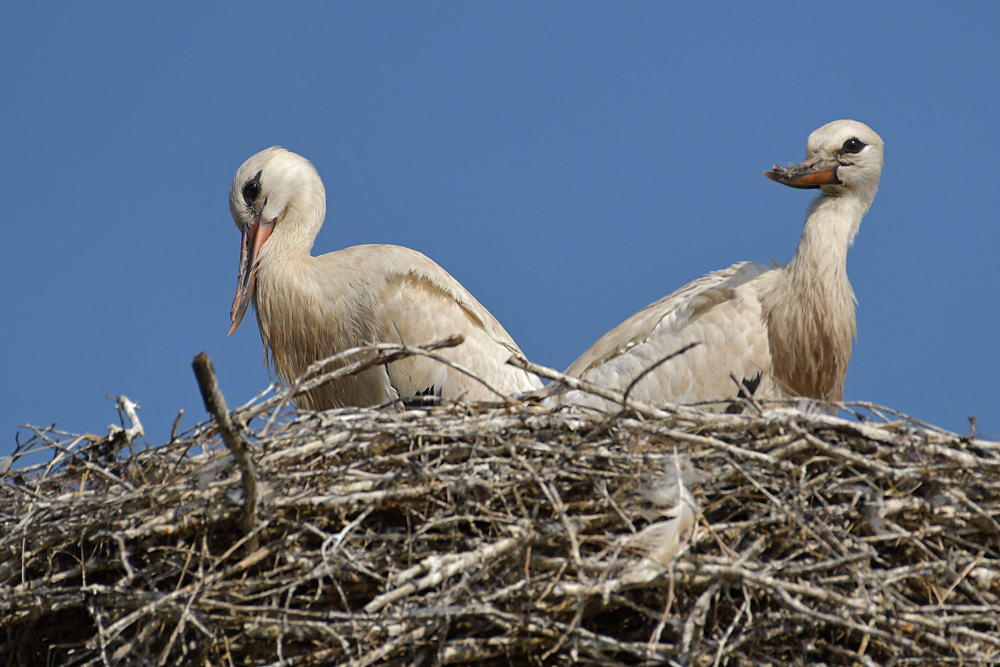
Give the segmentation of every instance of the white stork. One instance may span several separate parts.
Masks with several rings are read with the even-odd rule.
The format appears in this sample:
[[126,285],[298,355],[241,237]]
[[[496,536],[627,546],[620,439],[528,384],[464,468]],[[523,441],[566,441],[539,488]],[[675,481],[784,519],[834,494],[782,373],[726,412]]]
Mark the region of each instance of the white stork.
[[[233,219],[243,235],[237,289],[231,313],[231,334],[237,329],[251,300],[254,305],[266,355],[283,382],[290,383],[313,362],[370,342],[389,342],[418,345],[454,334],[463,334],[465,342],[458,346],[440,354],[470,370],[505,395],[541,388],[538,377],[505,364],[510,355],[521,351],[499,322],[458,281],[420,252],[393,245],[361,245],[314,257],[309,253],[325,218],[325,188],[314,166],[303,157],[279,147],[271,147],[249,158],[238,170],[232,182],[229,202]],[[298,406],[316,410],[345,406],[365,406],[441,398],[471,401],[499,399],[480,383],[438,361],[422,357],[412,357],[325,385],[297,398]]]
[[[690,343],[698,345],[653,369],[635,384],[629,397],[653,403],[698,403],[751,395],[758,398],[810,397],[832,401],[842,400],[845,376],[856,332],[855,297],[846,272],[847,252],[877,192],[883,161],[883,141],[871,128],[854,120],[839,120],[820,127],[809,136],[805,162],[784,169],[777,167],[765,174],[774,181],[796,188],[819,188],[821,193],[810,205],[798,249],[789,264],[766,266],[744,261],[696,280],[645,308],[600,338],[567,369],[567,374],[622,392],[645,370]],[[610,410],[616,408],[607,401],[579,391],[557,392],[553,387],[549,403],[572,403]]]

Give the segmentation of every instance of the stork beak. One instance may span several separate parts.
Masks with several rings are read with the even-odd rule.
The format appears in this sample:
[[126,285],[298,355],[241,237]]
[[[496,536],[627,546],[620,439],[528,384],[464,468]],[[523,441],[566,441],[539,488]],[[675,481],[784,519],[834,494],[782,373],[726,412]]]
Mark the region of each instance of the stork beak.
[[238,277],[238,285],[231,312],[232,325],[228,335],[233,334],[241,322],[252,297],[255,288],[258,258],[261,248],[271,234],[274,225],[274,221],[266,222],[262,221],[258,216],[254,216],[251,222],[243,228],[240,262]]
[[801,163],[784,168],[774,165],[773,170],[764,172],[766,176],[772,180],[794,188],[806,189],[811,188],[817,188],[823,185],[842,184],[837,175],[838,161],[834,159],[822,159],[817,155]]

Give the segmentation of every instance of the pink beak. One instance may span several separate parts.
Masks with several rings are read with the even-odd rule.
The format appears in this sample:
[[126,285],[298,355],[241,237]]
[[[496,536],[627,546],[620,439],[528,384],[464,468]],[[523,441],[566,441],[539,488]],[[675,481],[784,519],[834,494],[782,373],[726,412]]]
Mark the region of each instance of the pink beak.
[[238,285],[231,312],[232,325],[228,335],[232,335],[241,323],[255,289],[259,254],[263,245],[268,239],[273,229],[274,222],[262,222],[258,216],[254,216],[251,222],[243,229],[239,271],[238,276]]

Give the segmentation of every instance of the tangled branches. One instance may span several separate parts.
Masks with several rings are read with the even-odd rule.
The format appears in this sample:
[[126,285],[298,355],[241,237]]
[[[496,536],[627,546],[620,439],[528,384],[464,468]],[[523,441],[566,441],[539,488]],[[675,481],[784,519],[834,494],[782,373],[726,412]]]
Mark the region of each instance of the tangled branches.
[[6,664],[370,665],[379,662],[426,664],[840,665],[996,664],[1000,651],[1000,444],[950,434],[871,405],[848,407],[872,416],[862,421],[780,407],[742,414],[712,414],[689,409],[650,415],[633,408],[612,417],[511,401],[489,405],[448,405],[406,412],[355,408],[267,421],[283,400],[262,400],[230,413],[250,448],[259,498],[255,523],[245,524],[242,475],[210,422],[159,446],[124,454],[103,439],[36,429],[33,444],[52,443],[58,462],[9,472],[0,479],[0,623]]

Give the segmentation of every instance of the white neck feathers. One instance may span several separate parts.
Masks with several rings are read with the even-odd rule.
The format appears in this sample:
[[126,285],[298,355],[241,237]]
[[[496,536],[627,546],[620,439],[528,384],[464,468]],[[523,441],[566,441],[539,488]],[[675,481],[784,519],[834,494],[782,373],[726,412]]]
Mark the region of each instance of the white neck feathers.
[[767,323],[775,380],[790,395],[814,396],[836,401],[842,400],[845,375],[856,333],[855,298],[846,270],[847,252],[874,197],[874,190],[863,193],[834,186],[811,203],[796,254],[787,267],[778,273],[770,287],[762,296],[762,313]]

